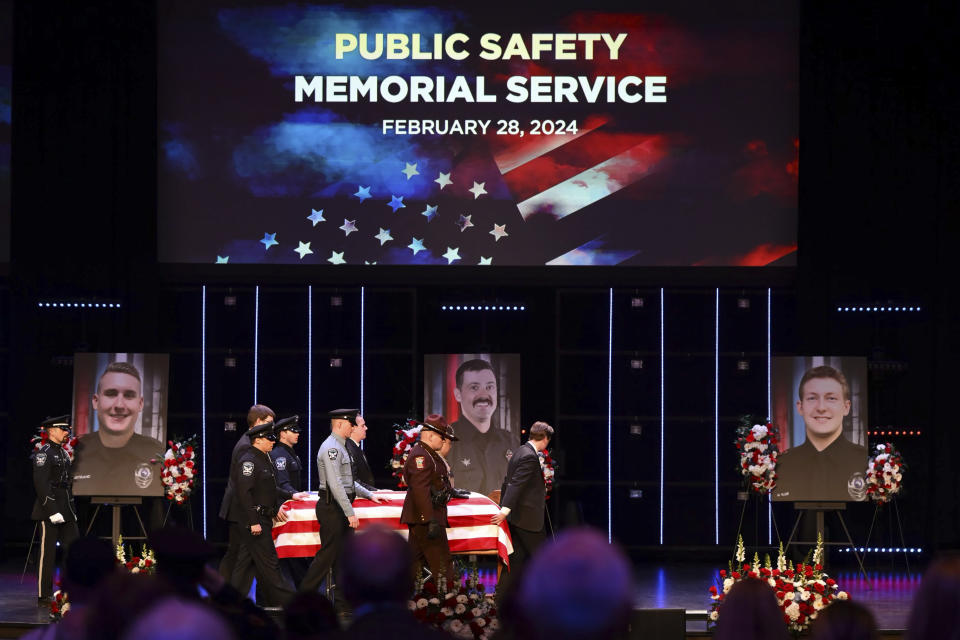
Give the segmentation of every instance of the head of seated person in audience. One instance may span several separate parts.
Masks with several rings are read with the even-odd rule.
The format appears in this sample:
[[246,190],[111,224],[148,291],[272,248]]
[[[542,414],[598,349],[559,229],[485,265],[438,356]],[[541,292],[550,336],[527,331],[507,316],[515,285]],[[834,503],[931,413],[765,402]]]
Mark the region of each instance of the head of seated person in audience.
[[413,591],[412,556],[409,545],[400,535],[383,527],[375,526],[347,538],[339,565],[340,580],[345,598],[354,606],[354,614],[356,618],[363,613],[364,605],[399,605],[405,607]]
[[123,640],[235,640],[228,625],[219,614],[209,607],[196,601],[185,600],[177,597],[167,597],[152,606],[148,605],[145,611],[133,621],[122,636]]
[[191,599],[199,599],[199,592],[197,588],[203,578],[205,564],[217,555],[215,548],[204,539],[200,533],[183,527],[167,526],[151,532],[148,537],[148,546],[154,550],[157,562],[156,569],[157,577],[165,581],[181,597]]
[[766,582],[756,579],[747,579],[736,583],[731,588],[719,609],[719,618],[714,640],[788,640],[789,635],[783,613],[778,605],[775,592]]
[[816,640],[879,640],[876,622],[872,613],[865,607],[859,603],[848,600],[835,600],[821,611],[811,625],[811,639]]
[[[504,622],[509,635],[527,640],[572,640],[625,638],[635,595],[631,564],[619,545],[608,543],[606,536],[593,529],[578,528],[565,531],[552,542],[542,547],[526,566],[519,585],[509,597],[510,602],[505,603]],[[549,614],[544,610],[545,605],[549,605]]]
[[164,582],[144,573],[135,574],[124,571],[117,571],[104,580],[91,601],[86,623],[85,633],[87,638],[99,640],[121,640],[137,618],[152,603],[156,603],[165,598],[174,595],[171,589]]
[[315,591],[299,591],[287,604],[284,611],[284,631],[286,640],[313,640],[326,637],[339,631],[337,616],[333,605],[330,600],[323,595]]
[[109,542],[96,537],[81,537],[72,542],[68,549],[64,564],[64,573],[62,582],[63,590],[68,593],[72,608],[88,604],[102,583],[117,570],[116,556]]
[[905,640],[960,640],[960,554],[953,552],[934,561],[924,574],[919,588],[915,594],[905,636]]

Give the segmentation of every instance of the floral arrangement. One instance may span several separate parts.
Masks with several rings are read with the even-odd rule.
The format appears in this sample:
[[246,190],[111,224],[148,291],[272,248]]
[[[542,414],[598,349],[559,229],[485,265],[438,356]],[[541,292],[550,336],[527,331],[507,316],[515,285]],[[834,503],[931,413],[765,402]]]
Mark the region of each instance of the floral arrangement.
[[775,591],[778,604],[782,611],[787,628],[796,635],[805,630],[818,614],[834,600],[845,600],[850,597],[822,569],[823,547],[822,536],[818,535],[818,541],[811,559],[792,565],[786,560],[781,542],[776,565],[772,565],[767,555],[762,566],[756,552],[752,563],[745,563],[745,553],[742,537],[738,537],[738,542],[734,560],[729,563],[728,569],[718,572],[722,581],[719,589],[715,584],[709,588],[712,604],[708,624],[715,624],[719,617],[724,598],[736,582],[746,579],[764,580]]
[[392,425],[395,431],[396,443],[393,448],[391,460],[388,464],[391,474],[397,481],[397,487],[402,488],[407,486],[403,477],[403,468],[410,450],[413,445],[419,437],[421,427],[418,421],[409,417],[403,425],[397,424]]
[[900,453],[892,443],[876,444],[875,455],[869,458],[867,467],[866,480],[867,485],[866,492],[869,497],[879,504],[885,504],[902,490],[902,475],[906,468]]
[[[49,436],[46,430],[42,430],[41,432],[31,438],[31,445],[33,453],[37,451],[49,441]],[[68,459],[72,464],[75,454],[75,447],[78,439],[75,437],[69,437],[60,445],[68,457]]]
[[485,593],[484,585],[472,574],[467,584],[461,584],[455,589],[449,589],[441,596],[434,581],[428,581],[408,604],[415,617],[422,622],[436,627],[456,638],[467,640],[486,640],[500,628],[493,595]]
[[178,441],[168,441],[169,447],[164,456],[161,478],[167,499],[182,505],[188,499],[194,486],[196,472],[194,460],[196,456],[197,442],[197,436],[193,435]]
[[[50,605],[50,619],[54,621],[59,621],[65,614],[69,612],[71,606],[66,592],[59,588],[54,593]],[[57,586],[60,586],[58,579]]]
[[737,430],[737,438],[735,443],[740,455],[739,469],[750,490],[760,494],[767,493],[773,489],[776,484],[776,470],[777,458],[779,453],[777,431],[769,420],[764,424],[756,424],[750,416],[745,416]]
[[538,454],[541,468],[543,474],[546,487],[546,498],[549,499],[552,490],[557,466],[555,461],[550,455],[548,451],[544,450]]
[[146,544],[142,544],[140,556],[133,556],[128,560],[122,536],[119,536],[115,551],[116,558],[118,562],[132,573],[144,573],[151,574],[155,572],[156,568],[156,562],[153,550],[149,549]]

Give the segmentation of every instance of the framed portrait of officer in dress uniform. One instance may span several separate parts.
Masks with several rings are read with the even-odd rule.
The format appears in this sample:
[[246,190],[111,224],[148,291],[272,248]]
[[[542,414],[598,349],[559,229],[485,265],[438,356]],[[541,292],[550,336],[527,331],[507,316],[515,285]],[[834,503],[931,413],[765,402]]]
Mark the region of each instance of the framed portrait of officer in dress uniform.
[[160,476],[166,446],[166,430],[169,359],[167,354],[107,353],[80,353],[74,355],[74,385],[73,412],[78,440],[73,468],[74,495],[105,496],[162,496],[164,491]]
[[507,463],[516,447],[520,445],[520,386],[521,362],[519,354],[428,354],[424,356],[424,413],[444,415],[458,439],[452,446],[447,458],[456,487],[488,495],[500,487],[506,472]]
[[777,480],[771,498],[780,501],[830,502],[861,501],[866,500],[867,428],[867,374],[866,359],[861,357],[812,356],[774,358],[772,365],[773,422],[780,430],[780,455],[776,466]]

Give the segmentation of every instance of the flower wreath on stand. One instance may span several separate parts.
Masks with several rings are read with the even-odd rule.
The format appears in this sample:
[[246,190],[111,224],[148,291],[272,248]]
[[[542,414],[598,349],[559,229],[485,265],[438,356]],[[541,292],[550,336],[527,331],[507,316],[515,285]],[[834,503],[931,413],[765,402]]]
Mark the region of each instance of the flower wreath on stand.
[[764,424],[756,424],[752,416],[744,416],[737,430],[737,438],[735,444],[740,456],[739,470],[751,492],[765,494],[771,491],[776,484],[776,466],[779,453],[778,444],[778,434],[776,429],[769,420]]
[[822,537],[818,533],[818,541],[811,558],[810,552],[802,563],[792,564],[786,559],[781,542],[775,567],[767,554],[762,566],[756,551],[752,563],[745,563],[746,557],[742,537],[739,537],[734,559],[728,563],[728,569],[719,572],[721,582],[719,589],[715,584],[709,587],[712,603],[707,625],[712,626],[717,623],[723,601],[735,583],[745,579],[759,579],[765,581],[774,591],[788,629],[796,636],[806,629],[822,610],[835,600],[845,600],[850,597],[822,569],[823,545]]
[[193,488],[195,481],[196,470],[194,461],[198,447],[198,438],[195,434],[187,438],[168,441],[169,447],[164,456],[161,477],[167,499],[181,506],[188,500]]
[[[439,591],[435,580],[428,580],[408,603],[409,608],[418,620],[464,640],[485,640],[494,634],[499,626],[494,596],[485,592],[484,585],[480,582],[478,572],[475,565],[466,571],[467,578],[465,582],[460,574],[453,583],[456,587],[448,586],[443,594]],[[416,584],[421,584],[421,579],[418,575]]]
[[866,479],[867,485],[866,494],[880,506],[889,502],[902,490],[902,479],[903,473],[906,469],[900,453],[892,443],[884,443],[875,445],[875,455],[869,458],[867,468]]
[[393,448],[391,459],[387,466],[391,470],[391,474],[397,481],[397,488],[403,488],[407,486],[403,478],[403,468],[411,448],[418,438],[421,428],[420,424],[416,419],[409,418],[402,424],[394,424],[393,427],[395,431],[396,443]]

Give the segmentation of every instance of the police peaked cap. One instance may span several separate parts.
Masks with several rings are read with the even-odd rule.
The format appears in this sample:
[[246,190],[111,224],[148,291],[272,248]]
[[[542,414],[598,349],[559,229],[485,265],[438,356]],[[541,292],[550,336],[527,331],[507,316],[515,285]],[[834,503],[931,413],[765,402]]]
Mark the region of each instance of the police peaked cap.
[[426,417],[422,424],[423,428],[433,431],[448,439],[455,441],[459,439],[454,434],[453,428],[449,425],[443,416],[438,414],[431,414]]
[[296,433],[300,433],[301,429],[298,422],[299,418],[298,414],[290,417],[288,417],[275,422],[275,431],[278,433],[284,430]]
[[337,409],[329,412],[328,415],[331,420],[338,419],[348,420],[352,424],[356,424],[356,417],[359,413],[359,409],[352,409],[348,408],[346,409]]
[[52,428],[59,428],[70,432],[72,422],[70,413],[65,415],[49,418],[48,418],[41,423],[41,428],[44,430],[48,430]]
[[248,430],[245,435],[246,435],[250,438],[251,442],[256,438],[265,438],[273,440],[276,436],[274,423],[271,421],[253,427]]

